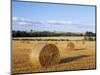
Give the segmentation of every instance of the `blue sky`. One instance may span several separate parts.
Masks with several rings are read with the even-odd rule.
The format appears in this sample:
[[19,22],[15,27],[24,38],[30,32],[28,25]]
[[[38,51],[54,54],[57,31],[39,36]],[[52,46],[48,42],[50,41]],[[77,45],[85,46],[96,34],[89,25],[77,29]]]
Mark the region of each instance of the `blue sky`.
[[83,32],[90,31],[95,32],[95,6],[87,6],[71,5],[55,4],[38,3],[26,2],[19,2],[13,1],[12,6],[12,29],[15,30],[24,30],[28,31],[32,29],[32,30],[39,31],[51,31],[68,32]]

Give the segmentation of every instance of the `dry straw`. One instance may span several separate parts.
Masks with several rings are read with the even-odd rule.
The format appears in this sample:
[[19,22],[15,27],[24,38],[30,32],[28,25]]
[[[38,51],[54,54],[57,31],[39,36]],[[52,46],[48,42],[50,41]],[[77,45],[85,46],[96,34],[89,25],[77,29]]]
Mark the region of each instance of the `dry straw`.
[[33,49],[30,55],[30,62],[36,67],[46,67],[54,65],[59,63],[60,59],[60,54],[58,48],[53,44],[38,44],[34,49],[34,51]]
[[67,45],[67,49],[71,50],[75,49],[75,44],[71,42],[70,41]]

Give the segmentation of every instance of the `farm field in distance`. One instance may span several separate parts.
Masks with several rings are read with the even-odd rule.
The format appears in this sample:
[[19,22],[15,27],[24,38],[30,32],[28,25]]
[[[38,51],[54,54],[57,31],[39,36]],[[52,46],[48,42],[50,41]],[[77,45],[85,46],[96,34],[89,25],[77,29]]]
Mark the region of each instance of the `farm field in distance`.
[[[95,55],[96,49],[96,42],[94,41],[83,41],[83,37],[32,37],[33,38],[29,37],[22,37],[20,38],[13,38],[12,43],[12,73],[22,73],[39,72],[56,71],[63,71],[78,70],[95,69],[96,67],[96,59]],[[60,59],[59,63],[51,66],[45,67],[38,67],[38,68],[34,66],[38,65],[39,64],[35,64],[33,65],[30,60],[30,55],[32,51],[34,52],[35,47],[39,45],[43,45],[41,44],[54,44],[59,50],[60,55]],[[74,50],[73,48],[72,50],[67,48],[68,43],[69,43],[72,42],[75,46]],[[65,41],[59,40],[60,41],[49,40],[51,39],[70,39]],[[34,39],[47,39],[49,38],[50,39],[47,41],[41,40],[39,41]],[[45,63],[47,63],[46,61]]]

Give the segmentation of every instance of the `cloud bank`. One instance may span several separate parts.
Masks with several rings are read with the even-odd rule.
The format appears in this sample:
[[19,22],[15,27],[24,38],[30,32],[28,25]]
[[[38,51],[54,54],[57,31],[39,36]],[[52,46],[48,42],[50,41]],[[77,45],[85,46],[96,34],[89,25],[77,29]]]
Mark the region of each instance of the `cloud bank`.
[[[21,25],[21,27],[27,29],[25,27],[31,26],[32,29],[32,27],[35,28],[37,27],[37,30],[40,26],[42,29],[42,30],[46,28],[47,29],[51,29],[49,28],[56,30],[58,30],[59,27],[61,30],[61,27],[63,31],[63,29],[66,30],[64,29],[69,30],[67,29],[73,30],[73,28],[75,32],[75,28],[77,32],[78,28],[80,30],[94,30],[95,32],[95,24],[91,23],[85,23],[79,22],[75,22],[63,20],[31,20],[23,18],[13,17],[12,19],[13,29],[20,28]],[[53,28],[54,27],[56,28]]]

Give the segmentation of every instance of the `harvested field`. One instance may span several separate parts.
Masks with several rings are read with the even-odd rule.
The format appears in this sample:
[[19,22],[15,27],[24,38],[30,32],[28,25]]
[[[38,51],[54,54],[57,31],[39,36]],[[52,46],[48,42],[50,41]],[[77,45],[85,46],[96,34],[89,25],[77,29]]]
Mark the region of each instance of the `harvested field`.
[[[95,49],[96,49],[95,46],[95,41],[73,41],[75,40],[71,41],[43,41],[22,40],[14,40],[16,39],[12,40],[12,73],[21,73],[38,72],[55,71],[60,71],[79,70],[90,69],[94,69],[96,68]],[[69,43],[71,42],[74,43],[75,47],[74,46],[73,50],[70,50],[70,48],[66,48],[68,44]],[[41,60],[42,62],[43,60],[42,65],[41,64],[39,60],[40,60],[38,55],[40,55]],[[49,58],[48,54],[49,56],[51,52],[51,56]],[[37,67],[38,65],[42,67]],[[45,49],[43,48],[48,47]],[[54,59],[51,58],[53,57]],[[45,58],[42,58],[43,57]]]

